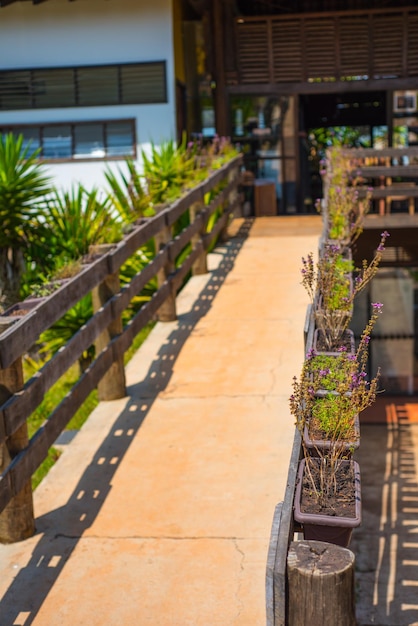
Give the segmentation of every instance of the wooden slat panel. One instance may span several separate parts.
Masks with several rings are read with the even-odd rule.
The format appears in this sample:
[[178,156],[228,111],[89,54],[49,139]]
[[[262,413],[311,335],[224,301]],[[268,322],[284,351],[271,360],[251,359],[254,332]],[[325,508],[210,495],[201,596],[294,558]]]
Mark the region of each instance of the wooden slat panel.
[[[237,23],[237,48],[240,68],[239,79],[240,84],[256,84],[274,82],[298,82],[329,79],[355,80],[400,78],[418,75],[418,10],[410,8],[398,10],[335,12],[323,16],[304,14],[298,19],[293,16],[246,18],[244,23]],[[269,46],[268,32],[271,32],[271,50]],[[272,59],[273,69],[268,65]]]
[[237,40],[239,63],[240,79],[241,83],[262,83],[269,82],[269,52],[268,39],[267,22],[253,22],[246,20],[243,24],[239,23],[237,30]]
[[283,22],[274,20],[272,26],[272,47],[273,45],[274,78],[275,82],[291,82],[303,80],[303,58],[301,32],[301,24],[300,20],[296,20],[287,22],[284,29]]
[[307,20],[305,23],[305,50],[304,55],[308,80],[318,78],[326,78],[336,76],[335,55],[335,43],[336,39],[335,24],[334,19],[319,19]]
[[373,78],[394,77],[402,77],[403,39],[403,24],[402,13],[388,15],[377,15],[373,16],[372,26],[373,38]]
[[408,17],[407,31],[408,35],[407,56],[407,72],[408,76],[418,76],[418,13],[411,13]]
[[350,17],[341,17],[339,25],[340,66],[340,77],[365,76],[369,76],[368,57],[369,44],[370,42],[369,37],[368,16],[354,16]]

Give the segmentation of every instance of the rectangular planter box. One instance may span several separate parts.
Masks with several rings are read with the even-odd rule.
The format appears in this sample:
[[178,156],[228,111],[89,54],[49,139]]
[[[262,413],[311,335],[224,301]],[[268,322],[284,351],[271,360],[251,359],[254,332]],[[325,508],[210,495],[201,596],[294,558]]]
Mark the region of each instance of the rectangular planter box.
[[328,515],[305,513],[301,511],[301,501],[303,478],[306,460],[302,459],[299,465],[294,504],[294,519],[302,525],[303,529],[304,539],[309,540],[316,540],[335,544],[344,547],[348,547],[350,542],[353,528],[358,527],[361,522],[361,494],[360,471],[358,463],[354,461],[342,461],[343,464],[351,462],[354,466],[355,513],[355,517],[340,517]]

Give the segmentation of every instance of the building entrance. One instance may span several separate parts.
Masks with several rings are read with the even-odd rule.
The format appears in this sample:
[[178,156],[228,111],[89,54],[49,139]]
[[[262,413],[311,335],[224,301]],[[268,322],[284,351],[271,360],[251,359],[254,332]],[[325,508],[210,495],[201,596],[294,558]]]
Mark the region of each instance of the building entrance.
[[389,129],[387,111],[387,94],[384,90],[377,92],[351,93],[337,93],[306,95],[299,96],[299,156],[300,170],[299,207],[307,212],[312,212],[316,199],[322,197],[322,185],[320,173],[320,162],[325,156],[325,150],[337,142],[348,147],[385,147],[389,145]]

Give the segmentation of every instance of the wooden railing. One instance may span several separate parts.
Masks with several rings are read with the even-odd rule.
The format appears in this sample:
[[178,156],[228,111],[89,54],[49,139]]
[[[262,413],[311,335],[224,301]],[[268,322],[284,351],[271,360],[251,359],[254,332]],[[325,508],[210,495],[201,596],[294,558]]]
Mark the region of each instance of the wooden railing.
[[[284,497],[282,501],[276,505],[273,518],[267,561],[266,576],[266,626],[287,626],[289,622],[288,618],[289,608],[289,596],[287,570],[287,562],[290,544],[301,530],[293,518],[293,509],[299,461],[302,457],[302,444],[300,431],[296,427],[291,453]],[[312,307],[310,304],[307,308],[304,331],[304,355],[312,348],[315,326]]]
[[[49,296],[36,302],[27,300],[17,306],[22,315],[0,316],[0,542],[14,542],[30,536],[34,531],[31,476],[47,456],[49,450],[75,413],[95,388],[99,389],[99,400],[110,400],[126,395],[123,356],[141,330],[153,319],[167,321],[176,319],[176,294],[190,272],[197,274],[206,272],[206,257],[209,246],[225,232],[230,216],[239,203],[238,187],[241,157],[237,157],[214,173],[208,179],[153,217],[144,220],[133,228],[119,243],[98,250],[94,261],[84,266],[81,272]],[[27,383],[23,381],[22,359],[39,339],[40,335],[60,319],[89,292],[92,296],[94,315]],[[46,393],[93,344],[97,350],[95,358],[70,391],[28,442],[27,419],[40,404]],[[124,263],[151,239],[155,240],[157,253],[146,267],[121,288],[119,281],[119,270]],[[155,276],[158,280],[158,288],[152,297],[126,325],[122,326],[121,317],[132,301]],[[191,223],[173,238],[172,233],[173,225],[187,212]],[[212,229],[207,233],[209,217],[218,211],[220,215]],[[209,191],[217,194],[209,204],[205,204],[205,196]],[[190,248],[182,263],[176,267],[176,258]]]
[[392,212],[392,201],[406,201],[406,212],[410,215],[415,215],[415,204],[418,197],[418,147],[408,147],[404,148],[366,149],[348,149],[343,152],[350,161],[353,175],[362,180],[358,192],[364,197],[369,191],[376,212],[380,215],[387,215]]

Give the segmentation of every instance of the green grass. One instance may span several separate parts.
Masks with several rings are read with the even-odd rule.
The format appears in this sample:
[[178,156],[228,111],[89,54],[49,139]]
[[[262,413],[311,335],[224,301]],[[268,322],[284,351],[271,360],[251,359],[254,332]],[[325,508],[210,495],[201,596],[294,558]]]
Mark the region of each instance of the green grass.
[[[45,417],[51,414],[53,411],[76,383],[79,378],[79,369],[78,364],[74,364],[66,373],[46,394],[42,402],[28,419],[28,432],[30,439],[45,421]],[[67,425],[66,430],[79,430],[86,421],[91,413],[98,404],[98,397],[97,390],[93,390],[89,396],[72,418]],[[32,477],[32,489],[34,490],[40,483],[60,456],[60,451],[53,447],[51,447],[45,460],[35,472]],[[132,345],[125,354],[124,361],[126,365],[148,336],[156,322],[151,322],[137,335]],[[27,359],[24,363],[25,380],[29,379],[39,367],[33,360]]]
[[62,453],[57,449],[53,447],[49,449],[47,458],[45,460],[35,472],[32,476],[32,491],[34,491],[58,459]]

